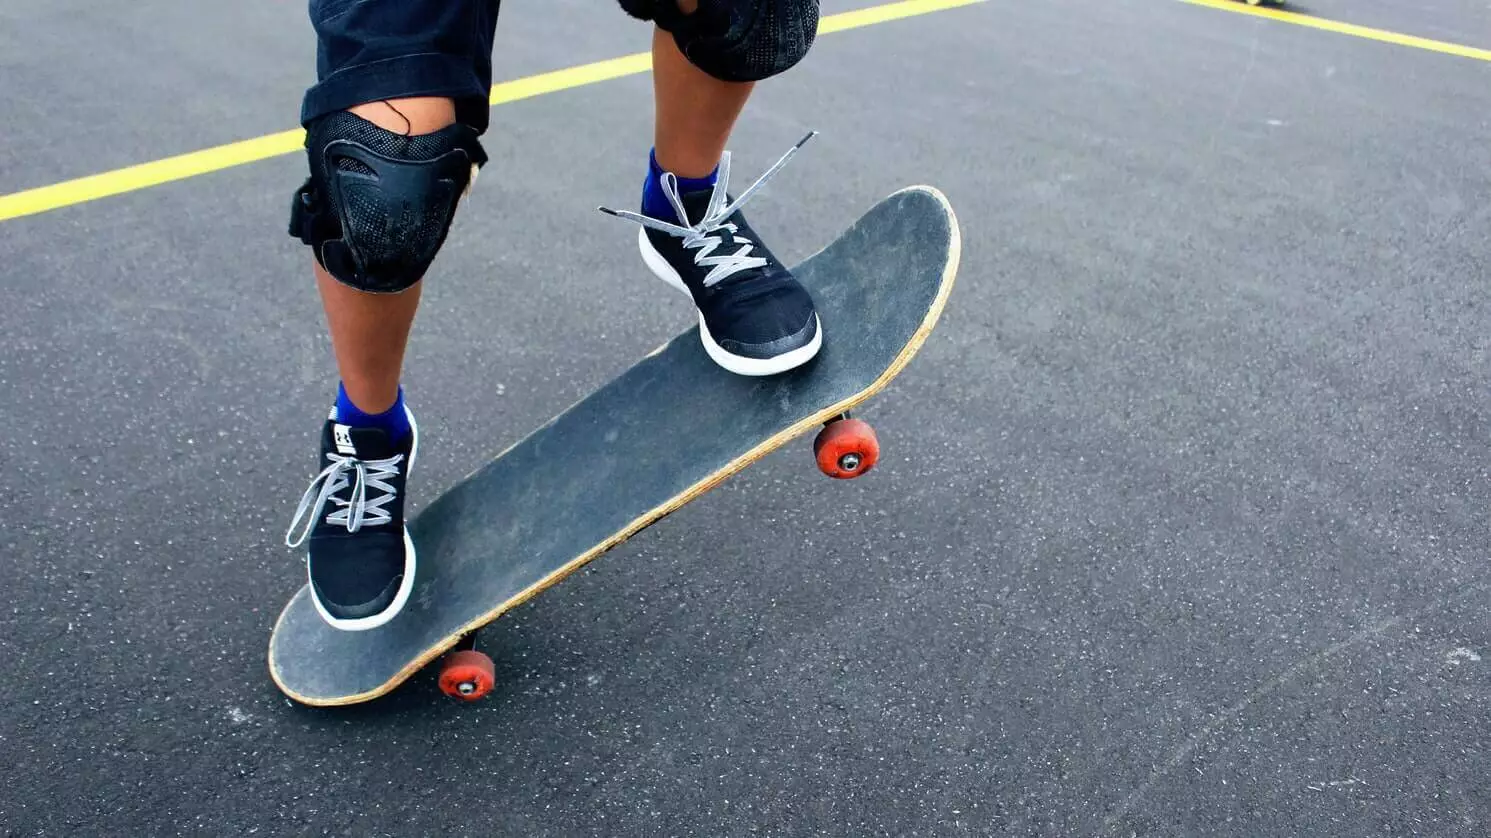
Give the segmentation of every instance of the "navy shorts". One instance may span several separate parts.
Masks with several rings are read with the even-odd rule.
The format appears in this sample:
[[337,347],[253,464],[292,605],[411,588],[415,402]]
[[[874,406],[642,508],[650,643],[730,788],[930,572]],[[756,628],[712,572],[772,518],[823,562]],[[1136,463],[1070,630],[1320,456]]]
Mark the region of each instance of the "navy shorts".
[[308,90],[302,103],[301,122],[305,126],[319,116],[372,101],[419,96],[435,96],[455,99],[458,120],[483,132],[489,123],[489,92],[492,81],[492,47],[500,0],[309,0],[309,14],[317,36],[317,84]]
[[[310,17],[318,40],[317,82],[305,95],[300,119],[305,126],[324,114],[379,100],[423,96],[447,97],[456,101],[456,119],[482,133],[489,124],[489,95],[492,79],[492,48],[500,0],[309,0]],[[728,80],[743,70],[754,80],[776,72],[802,56],[817,29],[819,0],[714,0],[686,18],[679,13],[674,0],[618,0],[624,12],[673,33],[682,53],[699,68]],[[745,34],[764,29],[777,41],[764,45]],[[785,56],[791,59],[780,67],[772,67]]]

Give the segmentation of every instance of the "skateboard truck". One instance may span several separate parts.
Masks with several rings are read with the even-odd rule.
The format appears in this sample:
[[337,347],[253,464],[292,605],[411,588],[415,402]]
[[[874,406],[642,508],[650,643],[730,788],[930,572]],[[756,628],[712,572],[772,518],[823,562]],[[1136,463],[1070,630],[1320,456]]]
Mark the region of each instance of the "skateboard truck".
[[849,479],[858,477],[870,471],[878,461],[880,449],[875,432],[867,422],[853,417],[846,411],[828,422],[814,440],[814,454],[819,468],[824,474],[837,479]]

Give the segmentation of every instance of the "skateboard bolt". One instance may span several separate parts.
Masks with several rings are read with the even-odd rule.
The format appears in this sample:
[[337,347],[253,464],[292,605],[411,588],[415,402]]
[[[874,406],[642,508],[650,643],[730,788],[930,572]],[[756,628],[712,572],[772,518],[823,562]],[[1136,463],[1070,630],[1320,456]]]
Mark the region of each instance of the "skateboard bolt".
[[458,688],[462,695],[468,695],[475,691],[475,685],[468,681],[460,684]]
[[858,469],[861,463],[861,456],[856,453],[847,453],[839,459],[839,466],[847,471],[853,471]]

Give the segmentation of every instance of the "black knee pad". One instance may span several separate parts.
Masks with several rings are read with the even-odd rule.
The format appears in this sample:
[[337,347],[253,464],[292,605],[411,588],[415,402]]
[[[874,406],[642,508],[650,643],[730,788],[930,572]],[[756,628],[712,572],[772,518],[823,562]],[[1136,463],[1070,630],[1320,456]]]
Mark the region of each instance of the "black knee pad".
[[759,81],[781,73],[795,65],[807,54],[816,36],[819,20],[819,0],[699,0],[697,11],[687,17],[678,11],[676,0],[620,0],[622,7],[634,17],[651,21],[672,34],[681,52],[697,67],[717,79],[733,82]]
[[395,294],[412,286],[423,276],[446,238],[458,203],[486,157],[475,130],[459,122],[434,133],[410,136],[389,132],[347,111],[322,116],[308,128],[306,143],[311,175],[295,197],[289,233],[311,247],[320,265],[336,279],[361,291]]

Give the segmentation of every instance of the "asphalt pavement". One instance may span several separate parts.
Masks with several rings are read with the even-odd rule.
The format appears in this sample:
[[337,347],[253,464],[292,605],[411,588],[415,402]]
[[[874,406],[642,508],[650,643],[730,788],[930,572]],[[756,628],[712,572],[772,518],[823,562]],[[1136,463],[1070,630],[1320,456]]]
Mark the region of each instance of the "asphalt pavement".
[[[533,601],[486,633],[499,686],[470,706],[440,696],[428,672],[379,702],[336,711],[292,705],[267,677],[268,631],[305,571],[281,538],[315,464],[316,435],[336,382],[305,250],[283,231],[304,158],[291,154],[0,222],[0,640],[0,833],[7,835],[921,835],[1483,836],[1491,833],[1491,591],[1486,522],[1491,460],[1491,313],[1486,301],[1491,196],[1491,62],[1174,0],[991,1],[823,35],[801,67],[760,87],[732,140],[737,176],[751,179],[810,128],[822,132],[753,203],[752,223],[786,261],[800,261],[901,185],[928,182],[947,193],[963,226],[962,272],[941,325],[908,370],[862,414],[879,428],[886,458],[862,481],[831,482],[814,471],[807,442],[782,449]],[[636,201],[652,127],[650,77],[636,74],[496,106],[486,146],[492,158],[428,281],[405,380],[423,432],[414,508],[693,322],[687,301],[649,276],[634,253],[634,228],[594,210]],[[315,62],[304,2],[7,0],[0,11],[0,195],[292,128]],[[510,80],[645,50],[648,29],[588,0],[546,0],[503,10],[495,72]],[[1491,12],[1482,1],[1313,0],[1297,12],[1490,49]],[[826,14],[871,4],[825,1]]]

